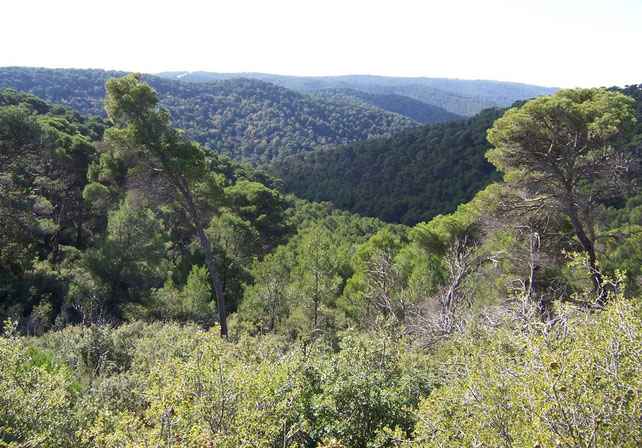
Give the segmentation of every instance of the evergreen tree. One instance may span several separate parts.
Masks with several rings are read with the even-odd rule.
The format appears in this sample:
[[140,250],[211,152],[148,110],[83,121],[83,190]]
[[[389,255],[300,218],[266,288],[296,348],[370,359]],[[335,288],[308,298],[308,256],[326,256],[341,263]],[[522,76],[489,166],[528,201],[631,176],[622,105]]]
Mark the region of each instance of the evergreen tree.
[[106,82],[107,95],[105,99],[105,107],[109,117],[116,126],[107,132],[106,138],[118,150],[135,160],[135,165],[131,172],[142,177],[147,184],[155,188],[154,194],[164,194],[168,197],[179,202],[185,210],[197,232],[216,295],[221,335],[227,335],[226,313],[222,287],[211,249],[211,244],[204,230],[204,216],[209,210],[199,207],[205,203],[211,206],[212,200],[222,195],[216,177],[209,169],[209,164],[204,151],[197,144],[184,141],[182,132],[172,129],[169,124],[171,118],[167,110],[158,107],[158,100],[154,92],[148,85],[140,83],[140,74],[132,74],[119,79],[112,78]]

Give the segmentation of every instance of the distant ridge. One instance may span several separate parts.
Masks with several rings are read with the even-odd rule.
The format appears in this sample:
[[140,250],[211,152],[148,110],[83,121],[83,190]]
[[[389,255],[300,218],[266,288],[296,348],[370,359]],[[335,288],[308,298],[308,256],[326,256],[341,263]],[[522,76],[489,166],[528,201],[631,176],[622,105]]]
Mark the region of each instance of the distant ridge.
[[471,116],[488,107],[507,107],[516,101],[554,93],[559,89],[552,87],[545,87],[521,83],[499,81],[417,77],[390,77],[369,75],[313,76],[292,76],[250,72],[244,73],[221,73],[197,71],[193,72],[159,72],[157,76],[178,79],[187,82],[201,82],[225,79],[236,77],[246,77],[271,82],[280,86],[303,92],[332,88],[347,88],[374,94],[392,94],[406,96],[443,109],[461,116]]

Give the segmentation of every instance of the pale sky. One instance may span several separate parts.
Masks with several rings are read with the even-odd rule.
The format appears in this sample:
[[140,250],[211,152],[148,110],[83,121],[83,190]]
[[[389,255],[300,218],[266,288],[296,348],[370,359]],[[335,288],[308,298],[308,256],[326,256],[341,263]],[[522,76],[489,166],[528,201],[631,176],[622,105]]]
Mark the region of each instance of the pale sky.
[[24,66],[113,69],[151,73],[170,70],[232,72],[250,71],[291,75],[321,75],[366,74],[392,76],[417,76],[501,80],[562,87],[609,86],[642,83],[642,0],[388,0],[262,0],[182,0],[173,2],[138,0],[3,0],[0,4],[0,66]]

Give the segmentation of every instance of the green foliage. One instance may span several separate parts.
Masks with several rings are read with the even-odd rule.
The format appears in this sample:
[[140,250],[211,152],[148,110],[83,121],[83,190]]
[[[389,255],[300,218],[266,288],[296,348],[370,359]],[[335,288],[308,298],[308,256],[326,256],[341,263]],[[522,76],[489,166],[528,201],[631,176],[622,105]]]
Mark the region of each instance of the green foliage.
[[[134,86],[129,83],[113,96],[109,109],[121,128],[123,113],[137,120],[131,127],[110,130],[105,141],[95,148],[90,139],[101,138],[108,125],[101,120],[84,117],[61,106],[53,106],[33,96],[8,90],[0,94],[0,114],[3,118],[0,160],[3,164],[2,199],[0,207],[0,228],[3,238],[0,248],[0,315],[18,318],[21,329],[38,334],[53,325],[76,321],[90,322],[103,319],[141,317],[149,314],[157,316],[159,300],[151,300],[150,289],[166,292],[167,312],[179,320],[186,317],[180,306],[170,306],[180,294],[170,289],[159,289],[169,274],[179,293],[184,288],[193,264],[203,264],[203,250],[194,244],[198,234],[175,193],[165,182],[168,171],[180,172],[191,189],[193,204],[205,224],[209,223],[215,262],[221,271],[228,304],[235,311],[246,285],[253,280],[248,270],[254,258],[274,249],[290,233],[284,223],[286,203],[272,187],[278,186],[277,180],[264,173],[222,157],[210,157],[197,145],[183,142],[180,132],[166,132],[166,146],[156,153],[141,151],[143,140],[154,138],[157,131],[165,126],[167,117],[160,111],[147,124],[136,103],[121,97]],[[149,89],[135,90],[149,105],[156,104]]]
[[413,227],[409,235],[410,240],[422,249],[430,253],[441,254],[443,255],[448,247],[452,245],[455,239],[463,239],[472,234],[475,223],[481,217],[481,210],[475,207],[481,202],[477,197],[474,200],[467,204],[460,206],[455,213],[448,215],[438,215],[430,221],[425,223],[420,223]]
[[640,392],[642,387],[639,354],[642,342],[640,321],[631,303],[619,298],[603,313],[592,315],[580,310],[562,309],[555,326],[533,321],[524,329],[502,330],[490,335],[468,335],[455,345],[449,346],[445,383],[424,400],[420,407],[418,424],[412,446],[471,446],[477,444],[492,446],[579,446],[637,447],[642,434],[642,427],[637,417],[642,405]]
[[[228,301],[231,311],[235,311],[242,295],[245,284],[250,283],[252,279],[249,269],[256,258],[265,253],[264,245],[261,240],[261,235],[255,226],[235,214],[226,212],[219,217],[213,218],[207,231],[214,247],[214,252],[222,277],[222,286],[228,297],[235,300]],[[277,233],[269,233],[267,237],[279,235]]]
[[83,424],[82,405],[79,388],[74,384],[71,373],[66,366],[55,361],[49,353],[27,345],[13,334],[14,322],[5,322],[6,332],[0,339],[0,416],[0,446],[7,447],[30,446],[54,447],[65,446],[80,446],[80,442],[75,433],[76,428]]
[[[173,117],[172,125],[185,131],[187,138],[235,159],[256,163],[267,162],[273,158],[310,150],[320,146],[347,143],[377,136],[388,136],[416,124],[411,119],[381,109],[340,102],[317,99],[265,82],[247,79],[236,79],[200,84],[190,84],[146,75],[144,79],[157,91],[162,106],[167,108]],[[22,68],[5,68],[0,71],[0,88],[10,87],[22,91],[34,93],[50,101],[62,102],[85,114],[104,116],[103,104],[105,82],[112,77],[122,77],[127,73],[101,70],[61,70]]]
[[[205,331],[192,326],[145,324],[139,322],[119,327],[69,327],[34,341],[36,345],[26,346],[26,340],[13,337],[0,338],[0,369],[13,374],[0,377],[0,398],[12,405],[0,417],[3,424],[11,419],[11,427],[1,426],[0,441],[17,444],[37,440],[44,446],[81,446],[81,442],[103,447],[118,446],[241,446],[245,444],[264,446],[314,447],[329,439],[356,447],[367,447],[384,428],[396,428],[408,437],[415,422],[413,410],[432,385],[423,358],[408,354],[398,335],[383,335],[372,339],[346,333],[337,354],[328,346],[318,344],[306,350],[285,347],[268,338],[227,341],[218,337],[215,329]],[[29,375],[31,385],[45,402],[29,407],[27,397],[8,395],[14,382],[23,380]],[[25,426],[19,434],[17,425],[38,417],[44,425]],[[24,413],[12,413],[20,405]],[[54,397],[65,400],[57,406]],[[70,382],[75,376],[81,384]],[[381,446],[392,446],[387,440]]]
[[117,128],[109,129],[106,139],[116,153],[130,159],[132,168],[128,169],[129,174],[146,184],[148,196],[156,196],[159,202],[172,203],[185,211],[190,226],[194,229],[204,255],[215,293],[222,336],[227,334],[225,302],[219,274],[213,257],[211,244],[203,227],[208,217],[216,213],[223,194],[219,177],[209,170],[210,164],[203,149],[197,143],[185,141],[182,132],[170,127],[170,115],[167,109],[158,106],[158,100],[154,91],[149,85],[140,82],[140,74],[132,74],[119,79],[111,78],[106,83],[107,94],[105,104],[108,115]]
[[523,107],[510,109],[502,118],[498,120],[488,134],[489,141],[496,147],[488,152],[488,159],[499,169],[505,172],[508,180],[521,176],[529,176],[521,182],[535,182],[539,187],[542,180],[555,176],[555,165],[569,160],[573,161],[579,175],[577,182],[586,181],[582,176],[594,176],[597,163],[607,164],[601,153],[624,135],[632,131],[635,125],[635,116],[632,107],[634,100],[624,95],[599,89],[576,89],[574,90],[561,90],[554,95],[529,101]]
[[337,207],[368,216],[374,216],[386,221],[412,225],[455,210],[457,206],[472,199],[473,195],[498,177],[493,168],[483,157],[489,146],[486,140],[486,131],[503,111],[499,110],[487,110],[472,118],[410,129],[387,139],[377,139],[345,146],[312,152],[274,161],[269,167],[270,172],[283,179],[283,189],[302,198],[317,201],[330,201]]
[[251,166],[247,164],[234,161],[227,156],[223,155],[211,155],[210,162],[210,170],[216,173],[223,175],[227,186],[239,181],[244,180],[261,183],[267,187],[274,189],[278,189],[281,185],[281,180],[271,176],[266,172]]
[[287,421],[291,411],[286,403],[296,396],[290,383],[297,358],[278,356],[278,351],[264,343],[260,348],[247,344],[238,344],[233,350],[223,341],[210,333],[198,335],[202,338],[187,358],[176,357],[154,366],[145,379],[145,385],[140,394],[151,398],[141,418],[126,410],[119,411],[98,420],[93,428],[88,431],[99,446],[144,446],[148,444],[166,443],[170,446],[205,444],[209,443],[219,446],[237,446],[249,440],[256,446],[274,446],[275,442],[294,431],[280,422]]
[[[101,120],[88,118],[61,106],[53,106],[33,96],[6,90],[0,93],[0,232],[2,236],[0,247],[0,316],[11,315],[18,319],[27,316],[38,303],[49,302],[56,315],[61,309],[65,287],[55,269],[63,260],[66,246],[82,246],[87,244],[89,223],[83,204],[82,192],[87,182],[86,171],[95,156],[92,140],[100,139],[107,125]],[[37,263],[47,258],[52,270],[42,269],[43,264]],[[42,322],[47,313],[40,313],[39,320],[46,326],[50,323]]]
[[429,377],[433,372],[415,358],[404,353],[404,343],[393,334],[383,334],[372,340],[348,333],[341,340],[339,353],[313,356],[302,366],[305,381],[303,385],[304,415],[309,420],[306,437],[310,441],[303,446],[315,446],[320,440],[331,439],[351,447],[382,446],[394,446],[394,441],[384,439],[375,443],[376,436],[388,429],[398,429],[404,436],[408,436],[415,422],[413,411],[421,397],[428,393],[432,385]]
[[531,100],[519,109],[511,109],[488,131],[488,139],[495,147],[488,151],[487,158],[499,169],[504,171],[505,182],[515,189],[515,198],[509,209],[524,216],[539,219],[547,215],[559,220],[561,216],[568,220],[581,247],[589,257],[589,268],[595,289],[598,293],[597,305],[602,305],[605,297],[596,254],[597,231],[594,216],[598,203],[616,200],[627,194],[627,173],[630,162],[622,152],[614,149],[614,145],[633,132],[636,120],[633,99],[617,92],[610,92],[602,89],[559,90],[555,95]]
[[301,239],[298,245],[299,253],[294,265],[296,266],[293,273],[295,282],[294,287],[298,294],[298,299],[288,325],[291,332],[298,331],[302,335],[316,337],[318,332],[330,332],[334,327],[333,309],[343,281],[339,274],[341,258],[337,252],[332,236],[328,230],[322,227],[313,227],[299,233]]
[[106,236],[94,250],[88,250],[86,258],[89,271],[99,279],[99,289],[96,293],[104,298],[103,306],[107,312],[118,314],[117,309],[127,302],[141,302],[150,290],[166,278],[168,268],[165,256],[169,237],[163,225],[149,208],[136,204],[132,197],[128,197],[118,210],[109,213]]
[[285,246],[279,246],[275,252],[254,263],[250,272],[255,284],[246,288],[239,312],[239,321],[252,333],[274,331],[294,339],[300,338],[307,341],[320,335],[332,336],[338,327],[348,325],[338,307],[337,300],[354,271],[351,260],[354,250],[383,228],[389,229],[391,233],[403,235],[406,229],[402,226],[391,226],[372,218],[366,218],[333,209],[330,204],[316,204],[294,199],[294,206],[286,211],[289,215],[289,225],[297,230]]
[[[642,160],[642,84],[637,85],[631,85],[624,88],[619,88],[615,87],[608,90],[621,93],[635,99],[635,113],[637,120],[635,132],[633,138],[629,141],[625,143],[625,149],[626,151],[634,154],[638,160]],[[635,175],[635,172],[631,174]]]
[[188,277],[187,282],[182,291],[182,310],[184,314],[193,319],[197,317],[205,314],[213,308],[212,299],[211,282],[209,281],[207,269],[204,267],[194,266]]
[[642,291],[642,195],[637,195],[628,200],[625,207],[617,211],[617,215],[612,226],[607,231],[613,236],[607,239],[603,257],[603,268],[610,273],[617,269],[627,273],[627,294],[632,297],[639,296]]
[[240,180],[232,186],[225,189],[231,208],[241,219],[251,222],[253,227],[258,231],[265,251],[269,251],[275,247],[287,237],[289,229],[284,225],[284,213],[285,203],[279,192],[260,183]]
[[206,267],[194,265],[187,278],[186,284],[181,288],[177,287],[171,279],[167,281],[163,287],[158,289],[152,289],[147,313],[153,317],[165,320],[190,321],[209,327],[216,321],[217,314],[212,292],[210,277]]
[[431,124],[463,118],[462,116],[446,111],[446,110],[406,96],[394,94],[374,94],[347,88],[327,88],[311,92],[315,97],[320,98],[353,102],[357,104],[368,105],[376,107],[408,117],[422,124]]
[[344,294],[339,304],[340,308],[355,322],[364,327],[372,326],[379,323],[378,318],[398,320],[402,320],[405,306],[401,293],[401,276],[394,261],[401,248],[401,243],[397,237],[385,229],[383,229],[371,238],[357,250],[352,258],[354,274],[348,281]]
[[257,259],[252,267],[252,274],[254,278],[255,284],[247,288],[240,310],[244,319],[254,327],[254,331],[262,333],[281,330],[281,325],[288,316],[292,305],[291,268],[292,264],[291,255],[285,247],[281,246],[273,253],[266,256],[260,263]]
[[[640,287],[642,200],[636,193],[636,172],[604,171],[609,162],[638,157],[637,138],[617,140],[616,133],[632,128],[635,112],[623,95],[597,90],[561,91],[556,97],[532,101],[498,121],[489,138],[499,145],[489,155],[506,173],[506,182],[488,186],[449,215],[441,214],[410,229],[278,193],[279,180],[228,158],[214,156],[170,126],[170,116],[149,86],[134,75],[109,81],[106,106],[114,127],[9,90],[0,95],[0,314],[13,317],[0,340],[0,446],[133,446],[395,447],[404,446],[637,446],[641,437],[640,358],[642,337],[638,293]],[[417,150],[423,144],[446,151],[469,147],[478,158],[478,139],[498,111],[488,111],[476,118],[400,134],[394,141],[438,165],[436,153]],[[225,305],[233,311],[230,335],[214,323]],[[609,200],[604,198],[612,179],[627,187]],[[595,294],[585,292],[597,278],[602,302],[594,308]],[[570,185],[554,175],[565,170],[574,174]],[[556,163],[543,163],[545,151],[556,154]],[[388,165],[407,177],[391,155]],[[424,166],[410,155],[399,162]],[[594,253],[587,250],[577,220]],[[103,130],[107,138],[94,147]],[[624,286],[624,269],[631,282]]]

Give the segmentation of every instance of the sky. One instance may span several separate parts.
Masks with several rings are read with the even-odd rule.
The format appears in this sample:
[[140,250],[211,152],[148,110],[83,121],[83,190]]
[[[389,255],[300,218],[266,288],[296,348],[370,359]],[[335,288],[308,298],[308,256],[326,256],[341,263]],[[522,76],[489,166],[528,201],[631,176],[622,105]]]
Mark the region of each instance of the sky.
[[3,19],[0,28],[0,66],[32,66],[56,68],[97,68],[154,73],[166,71],[258,72],[304,76],[363,74],[390,76],[416,76],[509,81],[557,87],[596,87],[642,83],[642,0],[367,0],[182,0],[174,2],[138,0],[4,0],[0,6]]

